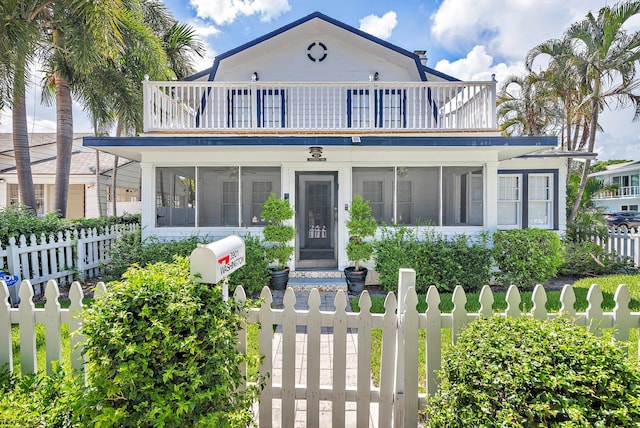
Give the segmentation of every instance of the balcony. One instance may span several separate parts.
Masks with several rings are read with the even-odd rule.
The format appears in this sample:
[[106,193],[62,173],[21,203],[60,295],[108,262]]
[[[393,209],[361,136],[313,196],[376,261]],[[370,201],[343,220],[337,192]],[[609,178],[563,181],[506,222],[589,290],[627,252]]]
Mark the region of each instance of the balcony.
[[635,198],[640,197],[640,186],[624,186],[612,190],[600,192],[593,199],[612,199]]
[[144,132],[188,133],[221,133],[352,132],[374,132],[381,133],[467,131],[497,131],[495,82],[350,83],[306,83],[257,82],[245,83],[181,82],[155,82],[145,81],[143,86],[144,94]]

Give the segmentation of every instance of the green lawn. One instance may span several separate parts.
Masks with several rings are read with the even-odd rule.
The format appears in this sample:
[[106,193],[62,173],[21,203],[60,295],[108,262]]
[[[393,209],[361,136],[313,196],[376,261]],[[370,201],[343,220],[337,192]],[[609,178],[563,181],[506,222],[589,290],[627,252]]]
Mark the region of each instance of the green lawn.
[[[640,275],[612,275],[603,277],[582,279],[573,284],[576,300],[574,307],[577,312],[582,312],[587,308],[588,304],[586,299],[589,287],[595,283],[599,285],[603,295],[603,309],[610,312],[615,306],[613,298],[619,284],[626,284],[629,288],[631,299],[630,307],[632,311],[640,311]],[[372,331],[372,372],[374,383],[379,386],[379,378],[382,337],[382,331],[377,329]],[[425,392],[424,386],[426,377],[425,360],[426,346],[424,329],[419,334],[419,378],[420,392]],[[550,312],[558,312],[561,306],[560,297],[561,291],[548,291],[546,308]],[[467,298],[466,308],[468,312],[476,312],[480,309],[479,298],[479,293],[465,293]],[[506,308],[506,292],[494,292],[494,312],[503,312]],[[449,313],[453,308],[451,294],[440,293],[440,310],[445,313]],[[371,313],[384,313],[384,302],[385,296],[371,296],[372,304]],[[521,309],[528,311],[532,308],[531,292],[521,292]],[[442,331],[442,346],[443,356],[451,343],[451,332],[448,328]],[[638,345],[631,345],[629,349],[629,358],[634,361],[638,360]],[[418,295],[418,311],[423,313],[426,309],[425,295]],[[638,344],[638,329],[633,329],[629,340],[633,344]],[[353,311],[359,312],[358,298],[353,298],[350,303]]]

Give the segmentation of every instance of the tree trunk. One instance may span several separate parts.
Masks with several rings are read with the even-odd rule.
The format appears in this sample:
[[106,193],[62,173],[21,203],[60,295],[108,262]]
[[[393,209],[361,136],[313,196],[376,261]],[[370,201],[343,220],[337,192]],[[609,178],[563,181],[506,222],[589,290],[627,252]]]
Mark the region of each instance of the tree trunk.
[[[116,189],[117,181],[117,173],[119,158],[120,157],[114,154],[114,163],[112,171],[111,194],[112,192],[112,214],[117,215]],[[122,133],[122,126],[123,120],[119,116],[116,128],[116,137],[120,137]]]
[[96,149],[96,178],[95,176],[96,182],[96,195],[98,212],[98,216],[103,216],[101,200],[100,199],[100,191],[101,187],[100,178],[100,151]]
[[[599,110],[598,99],[600,84],[599,86],[599,81],[596,81],[594,87],[592,102],[592,114],[589,129],[588,147],[586,152],[593,152],[595,144],[595,140],[598,124]],[[583,169],[581,179],[576,198],[569,217],[567,221],[573,221],[577,216],[579,210],[586,185],[590,167],[591,159],[589,158],[584,161]]]
[[[62,219],[66,217],[70,170],[72,153],[73,134],[72,100],[68,80],[60,74],[59,70],[55,70],[56,104],[56,114],[57,126],[56,135],[57,151],[54,208]],[[63,33],[58,29],[53,29],[53,35],[54,45],[56,49],[63,50],[64,46]]]
[[25,82],[24,78],[25,70],[25,58],[20,56],[16,65],[15,76],[13,87],[12,114],[12,120],[13,132],[12,136],[20,197],[23,204],[35,212],[37,208],[31,168],[30,151],[28,137],[25,97]]

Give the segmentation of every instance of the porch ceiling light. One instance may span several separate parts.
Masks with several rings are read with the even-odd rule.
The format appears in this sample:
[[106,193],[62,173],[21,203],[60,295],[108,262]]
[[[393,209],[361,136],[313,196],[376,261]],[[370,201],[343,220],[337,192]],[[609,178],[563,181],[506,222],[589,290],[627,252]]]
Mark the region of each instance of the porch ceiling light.
[[251,81],[254,82],[258,81],[259,80],[259,76],[257,72],[253,72],[251,75]]
[[306,159],[309,161],[326,161],[326,158],[323,158],[322,155],[323,147],[317,146],[313,146],[309,148],[309,153],[310,153],[312,157]]
[[379,74],[378,72],[374,72],[374,73],[369,74],[369,81],[378,81],[379,79]]

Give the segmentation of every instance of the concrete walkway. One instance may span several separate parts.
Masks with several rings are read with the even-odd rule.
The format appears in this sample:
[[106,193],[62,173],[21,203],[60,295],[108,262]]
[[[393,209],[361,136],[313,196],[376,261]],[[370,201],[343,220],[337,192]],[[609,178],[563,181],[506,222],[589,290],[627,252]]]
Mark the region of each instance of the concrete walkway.
[[[325,327],[322,331],[321,341],[320,370],[320,386],[331,386],[333,377],[333,336],[330,327]],[[306,385],[307,381],[307,335],[304,327],[299,326],[296,335],[296,384]],[[357,332],[347,332],[346,352],[347,356],[346,386],[355,388],[357,377]],[[281,328],[277,327],[274,334],[273,343],[273,369],[272,378],[274,384],[282,384],[282,339]],[[338,291],[324,288],[320,291],[321,301],[320,311],[335,311],[334,299]],[[321,427],[328,428],[332,426],[332,403],[327,401],[321,401],[319,420]],[[295,427],[307,427],[306,400],[296,400]],[[296,301],[295,310],[308,310],[308,303],[309,291],[295,287]],[[356,403],[346,402],[345,407],[345,427],[356,427]],[[281,401],[273,399],[273,428],[281,427]],[[371,403],[369,427],[377,427],[378,415],[378,408],[377,403]],[[283,291],[272,291],[274,308],[282,308]],[[349,312],[350,304],[347,309]]]

